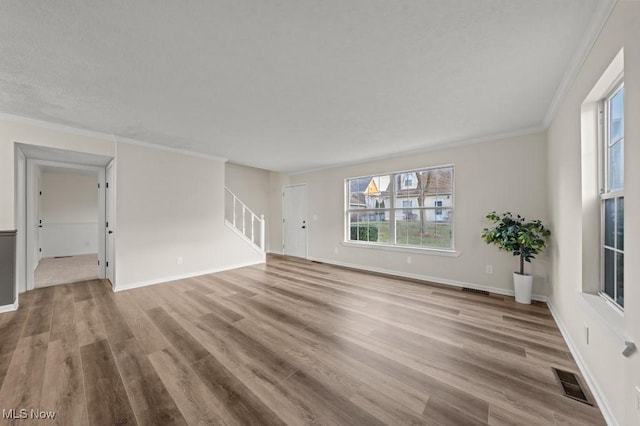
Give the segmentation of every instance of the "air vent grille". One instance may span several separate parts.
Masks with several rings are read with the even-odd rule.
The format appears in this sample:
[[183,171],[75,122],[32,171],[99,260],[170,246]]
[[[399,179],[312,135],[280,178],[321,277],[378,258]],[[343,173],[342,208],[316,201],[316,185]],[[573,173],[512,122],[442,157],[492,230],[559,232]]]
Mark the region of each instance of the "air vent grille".
[[491,294],[487,291],[470,288],[464,287],[463,286],[462,291],[478,294],[488,296]]
[[562,387],[565,396],[588,405],[594,406],[593,404],[589,399],[583,389],[576,375],[573,373],[558,369],[552,368],[556,376]]

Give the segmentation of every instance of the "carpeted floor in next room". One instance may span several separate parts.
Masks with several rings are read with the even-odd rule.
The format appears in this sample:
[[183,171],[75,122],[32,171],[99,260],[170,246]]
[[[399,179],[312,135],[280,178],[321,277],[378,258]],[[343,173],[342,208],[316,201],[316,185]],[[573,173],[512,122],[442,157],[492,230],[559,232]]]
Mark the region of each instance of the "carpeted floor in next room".
[[82,255],[56,258],[42,258],[39,264],[35,271],[35,287],[46,287],[54,285],[85,281],[98,278],[98,258],[97,254]]

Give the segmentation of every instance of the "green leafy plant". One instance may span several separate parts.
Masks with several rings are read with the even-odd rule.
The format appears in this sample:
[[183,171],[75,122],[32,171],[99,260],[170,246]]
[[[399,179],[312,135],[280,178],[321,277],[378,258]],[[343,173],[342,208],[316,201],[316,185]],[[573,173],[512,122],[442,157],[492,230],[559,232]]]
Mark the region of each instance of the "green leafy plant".
[[529,262],[538,254],[543,251],[546,246],[547,239],[550,235],[550,231],[543,226],[540,220],[535,220],[527,222],[525,218],[518,215],[515,217],[509,212],[504,213],[501,218],[495,211],[486,216],[495,226],[483,229],[482,233],[482,237],[485,242],[496,246],[501,250],[513,253],[513,256],[520,256],[520,274],[524,276],[524,261]]
[[362,226],[352,225],[350,231],[350,236],[352,241],[363,241],[378,242],[378,228],[373,226],[365,227],[367,226]]

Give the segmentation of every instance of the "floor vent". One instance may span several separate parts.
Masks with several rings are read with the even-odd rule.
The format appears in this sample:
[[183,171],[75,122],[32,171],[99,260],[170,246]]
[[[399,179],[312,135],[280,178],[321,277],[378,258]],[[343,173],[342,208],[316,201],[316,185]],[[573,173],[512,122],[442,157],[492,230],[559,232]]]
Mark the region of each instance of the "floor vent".
[[58,259],[65,258],[69,258],[73,256],[56,256],[53,258]]
[[582,388],[582,387],[578,380],[577,376],[573,373],[561,370],[554,368],[551,369],[554,371],[556,377],[560,383],[563,389],[564,395],[567,397],[591,406],[593,406],[593,403],[589,401],[589,400]]
[[310,262],[317,264],[323,264],[323,262],[313,260]]
[[487,291],[470,288],[464,287],[463,286],[462,291],[478,294],[488,296],[491,294]]

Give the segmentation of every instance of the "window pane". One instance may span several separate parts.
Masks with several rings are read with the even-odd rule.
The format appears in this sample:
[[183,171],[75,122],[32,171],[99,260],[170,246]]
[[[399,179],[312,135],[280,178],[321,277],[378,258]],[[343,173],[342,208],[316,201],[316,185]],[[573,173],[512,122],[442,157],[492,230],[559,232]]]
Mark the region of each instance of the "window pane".
[[624,125],[624,115],[623,106],[624,89],[621,89],[610,101],[609,105],[610,111],[609,136],[610,145],[613,144],[623,137]]
[[451,223],[453,215],[451,209],[417,209],[396,211],[396,243],[402,245],[438,248],[452,248],[452,231]]
[[349,199],[349,204],[348,209],[370,209],[390,207],[389,200],[389,188],[390,177],[386,175],[352,179],[348,179]]
[[616,208],[617,214],[617,227],[616,231],[617,239],[617,248],[624,251],[624,199],[625,198],[621,197],[617,199],[617,204]]
[[615,199],[605,199],[604,216],[604,245],[611,247],[615,247],[614,222],[615,224]]
[[624,255],[621,253],[616,253],[617,262],[616,277],[616,302],[622,307],[624,307]]
[[349,237],[349,241],[360,241],[384,243],[389,243],[389,210],[384,211],[361,211],[348,213],[350,222]]
[[623,189],[624,185],[624,139],[612,145],[609,149],[608,166],[608,175],[609,191],[615,191]]
[[416,198],[420,196],[430,195],[434,196],[439,194],[452,195],[453,191],[453,167],[445,167],[441,168],[428,169],[409,173],[402,173],[396,176],[395,183],[396,194],[402,198],[411,197]]
[[431,235],[431,237],[427,242],[430,247],[445,248],[453,248],[453,235],[452,228],[453,213],[451,209],[434,209],[433,215],[435,224],[434,231]]
[[604,292],[608,295],[613,299],[615,299],[614,289],[615,285],[614,265],[615,259],[615,253],[613,250],[605,249],[604,250]]
[[453,166],[446,166],[384,175],[347,179],[347,230],[347,241],[362,241],[423,247],[446,248],[453,248],[452,233],[453,207]]
[[421,245],[421,240],[420,221],[419,210],[411,210],[403,209],[401,210],[396,210],[395,216],[396,224],[396,243],[403,245]]
[[446,168],[441,168],[436,170],[434,178],[435,182],[434,186],[436,194],[446,195],[444,196],[453,194],[453,167],[448,167]]

